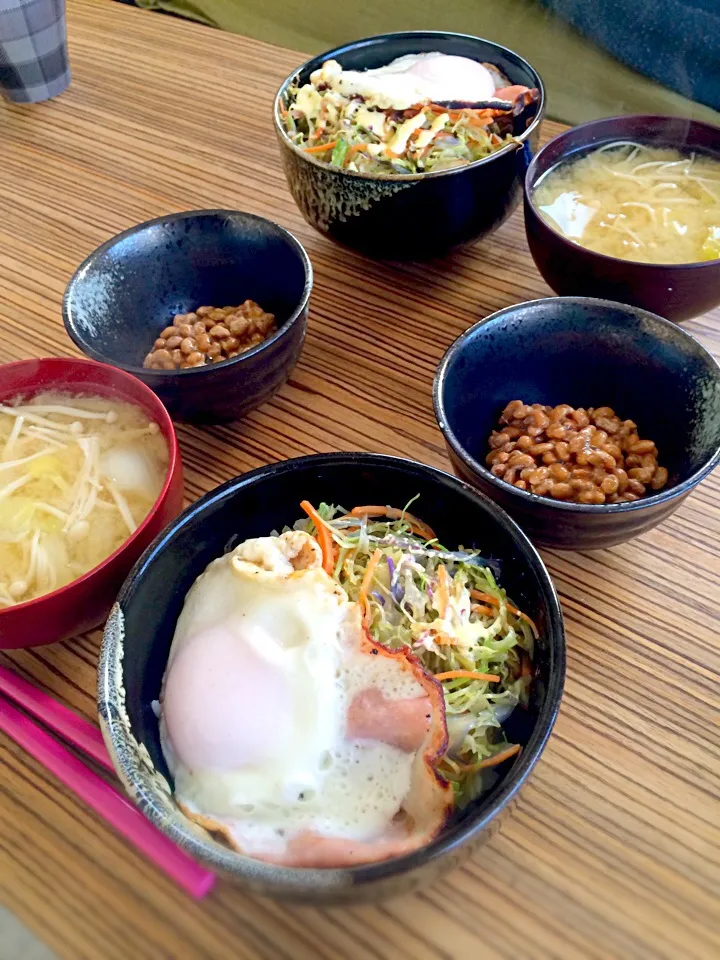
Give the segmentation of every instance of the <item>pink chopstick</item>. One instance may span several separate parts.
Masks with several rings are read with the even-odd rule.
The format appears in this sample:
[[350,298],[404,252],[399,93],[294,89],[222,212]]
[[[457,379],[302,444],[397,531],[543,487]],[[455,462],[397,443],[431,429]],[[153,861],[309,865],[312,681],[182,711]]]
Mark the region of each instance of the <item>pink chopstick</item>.
[[[127,800],[114,788],[93,772],[56,740],[8,702],[5,697],[0,696],[0,728],[21,746],[170,876],[173,880],[193,897],[199,899],[209,892],[215,882],[216,876],[200,866],[160,832]],[[94,743],[91,755],[95,756],[98,746],[104,747],[101,735],[92,725],[6,669],[0,666],[0,691],[8,694],[59,732],[68,731],[68,738],[83,749],[85,742]],[[106,752],[100,762],[111,768]],[[59,726],[54,724],[59,716]]]
[[51,696],[12,671],[0,665],[0,691],[45,723],[64,738],[104,767],[114,773],[114,769],[106,749],[101,731],[74,712],[57,701]]

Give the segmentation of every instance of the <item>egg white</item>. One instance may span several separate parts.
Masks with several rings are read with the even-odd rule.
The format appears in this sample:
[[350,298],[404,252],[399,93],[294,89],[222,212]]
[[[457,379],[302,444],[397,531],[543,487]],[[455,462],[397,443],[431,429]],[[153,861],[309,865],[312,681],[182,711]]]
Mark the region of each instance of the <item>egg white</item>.
[[[282,535],[246,541],[232,553],[213,561],[189,591],[175,632],[164,685],[170,694],[174,667],[182,655],[202,657],[202,637],[217,629],[228,630],[247,655],[266,664],[268,682],[289,692],[291,723],[277,725],[278,710],[269,717],[260,748],[247,763],[229,768],[222,763],[189,765],[175,748],[170,712],[162,712],[161,733],[178,800],[189,810],[212,817],[228,827],[237,846],[250,855],[279,855],[291,836],[309,830],[327,836],[359,840],[383,835],[410,790],[415,754],[376,740],[347,739],[347,709],[357,693],[372,687],[381,691],[388,700],[424,696],[420,682],[386,657],[373,657],[361,652],[362,627],[359,606],[350,602],[344,590],[321,568],[320,552],[313,538],[299,531]],[[228,708],[228,724],[233,724],[233,709]]]
[[493,98],[496,87],[492,74],[485,66],[469,58],[448,55],[436,51],[426,53],[405,55],[382,67],[360,71],[344,70],[337,61],[328,61],[310,76],[313,85],[324,84],[345,97],[363,96],[367,107],[375,107],[381,110],[388,109],[404,110],[418,103],[454,101],[481,102]]

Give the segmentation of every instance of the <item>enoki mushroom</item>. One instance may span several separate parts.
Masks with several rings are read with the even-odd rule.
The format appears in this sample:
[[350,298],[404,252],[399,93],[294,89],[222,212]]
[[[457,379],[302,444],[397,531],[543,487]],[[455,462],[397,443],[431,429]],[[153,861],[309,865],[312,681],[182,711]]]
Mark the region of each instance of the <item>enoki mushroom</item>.
[[168,447],[157,426],[136,406],[95,397],[76,397],[47,393],[28,402],[0,403],[0,609],[52,591],[91,569],[117,549],[134,532],[150,511],[163,485],[168,463]]

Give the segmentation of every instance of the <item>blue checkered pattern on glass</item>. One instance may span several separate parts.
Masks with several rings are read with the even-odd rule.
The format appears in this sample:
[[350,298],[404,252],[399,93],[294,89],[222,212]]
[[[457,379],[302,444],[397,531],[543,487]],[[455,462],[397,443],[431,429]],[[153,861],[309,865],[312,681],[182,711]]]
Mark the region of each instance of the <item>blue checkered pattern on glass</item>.
[[13,101],[28,103],[49,99],[64,91],[70,82],[70,72],[67,53],[65,9],[65,0],[0,0],[0,91]]

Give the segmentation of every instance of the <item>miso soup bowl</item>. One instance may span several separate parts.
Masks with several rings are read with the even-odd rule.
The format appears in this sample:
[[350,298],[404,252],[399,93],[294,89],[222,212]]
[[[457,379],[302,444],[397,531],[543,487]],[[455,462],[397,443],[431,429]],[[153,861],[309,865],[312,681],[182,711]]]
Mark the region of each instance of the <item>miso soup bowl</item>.
[[0,404],[16,398],[28,399],[48,391],[79,395],[85,394],[133,404],[158,425],[168,445],[169,459],[167,474],[159,496],[146,518],[116,551],[87,573],[61,588],[32,600],[0,609],[0,650],[42,645],[65,640],[98,626],[106,617],[123,581],[133,564],[151,541],[182,508],[183,494],[183,473],[178,445],[172,422],[165,408],[152,391],[133,376],[106,365],[83,359],[43,358],[9,363],[0,367]]
[[686,264],[649,264],[611,257],[588,249],[565,237],[541,216],[533,202],[533,192],[539,180],[557,164],[578,159],[598,147],[617,141],[630,141],[649,146],[675,148],[688,153],[694,151],[712,157],[720,162],[720,128],[707,123],[680,118],[646,115],[630,115],[592,121],[573,128],[553,139],[538,152],[527,171],[524,198],[526,232],[531,253],[538,269],[551,288],[560,295],[593,297],[622,302],[656,313],[675,322],[680,322],[707,312],[720,304],[720,259]]
[[[284,82],[275,97],[274,120],[288,186],[303,216],[311,225],[341,243],[361,250],[369,256],[397,260],[422,260],[442,254],[454,246],[474,242],[498,228],[516,207],[522,194],[523,177],[538,142],[540,123],[546,106],[542,80],[532,66],[514,52],[494,42],[469,35],[430,31],[412,31],[375,36],[349,43],[316,56],[295,70]],[[487,157],[461,167],[435,172],[399,175],[354,173],[334,167],[294,145],[284,131],[281,112],[287,102],[289,86],[306,83],[312,73],[328,59],[338,60],[343,68],[357,70],[380,67],[403,55],[436,51],[495,65],[512,83],[539,89],[539,98],[524,130],[516,130],[518,145],[509,145]]]
[[[196,501],[151,545],[127,578],[106,626],[99,667],[98,702],[101,725],[112,761],[132,800],[156,827],[207,866],[259,894],[321,902],[379,900],[415,889],[453,868],[495,832],[541,755],[554,723],[561,697],[565,667],[565,645],[562,617],[555,590],[541,559],[521,530],[495,503],[448,474],[409,460],[362,453],[313,455],[266,466],[232,480]],[[432,526],[445,544],[477,547],[500,564],[500,579],[511,597],[537,621],[539,633],[534,660],[534,681],[528,710],[515,710],[505,723],[510,737],[523,744],[522,754],[498,767],[499,775],[487,792],[453,819],[432,843],[406,856],[360,866],[324,869],[282,867],[244,856],[228,848],[184,815],[172,796],[173,782],[163,756],[153,702],[158,698],[177,619],[189,588],[210,562],[246,538],[262,536],[291,524],[301,515],[300,501],[403,503],[418,494],[414,510]]]

